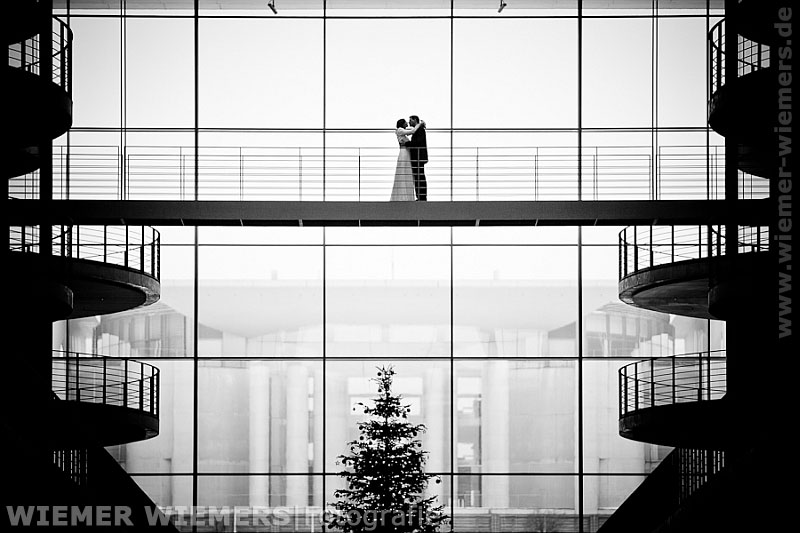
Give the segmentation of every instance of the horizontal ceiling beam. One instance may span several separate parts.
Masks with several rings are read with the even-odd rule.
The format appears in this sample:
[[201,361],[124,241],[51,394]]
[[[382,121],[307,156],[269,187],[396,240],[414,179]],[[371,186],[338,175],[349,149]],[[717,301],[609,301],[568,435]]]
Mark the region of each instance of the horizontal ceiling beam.
[[138,201],[56,200],[48,202],[33,200],[15,200],[6,202],[9,225],[68,224],[101,225],[170,225],[203,226],[226,225],[261,226],[277,225],[286,226],[390,226],[407,225],[411,226],[518,225],[663,225],[720,224],[735,222],[741,225],[765,225],[770,221],[769,200],[751,200],[735,202],[733,207],[721,200],[626,201],[529,201],[399,202],[230,201]]

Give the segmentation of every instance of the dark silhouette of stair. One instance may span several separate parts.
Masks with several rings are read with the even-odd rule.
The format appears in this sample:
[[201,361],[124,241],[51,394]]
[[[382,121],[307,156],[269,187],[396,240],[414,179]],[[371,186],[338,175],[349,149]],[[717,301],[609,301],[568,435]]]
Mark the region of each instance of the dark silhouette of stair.
[[11,0],[4,4],[2,41],[7,50],[8,61],[4,68],[4,97],[3,126],[5,130],[4,141],[0,156],[3,160],[2,171],[6,179],[35,171],[41,165],[38,147],[44,142],[48,143],[68,131],[72,124],[71,72],[72,31],[61,19],[49,17],[46,2]]

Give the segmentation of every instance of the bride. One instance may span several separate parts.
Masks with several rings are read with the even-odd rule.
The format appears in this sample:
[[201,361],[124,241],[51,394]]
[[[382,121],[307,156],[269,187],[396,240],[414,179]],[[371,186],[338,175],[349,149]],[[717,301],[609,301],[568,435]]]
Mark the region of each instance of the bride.
[[409,127],[407,121],[401,118],[396,122],[396,134],[400,148],[397,160],[395,175],[390,201],[415,201],[415,196],[413,178],[409,150],[405,146],[409,139],[409,135],[415,133],[420,126],[425,123],[422,122],[413,127]]

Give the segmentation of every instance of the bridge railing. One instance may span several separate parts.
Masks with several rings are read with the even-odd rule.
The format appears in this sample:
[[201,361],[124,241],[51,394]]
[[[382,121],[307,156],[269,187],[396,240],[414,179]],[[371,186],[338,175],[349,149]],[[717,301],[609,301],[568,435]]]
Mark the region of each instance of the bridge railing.
[[[398,148],[295,147],[291,148],[235,147],[201,147],[197,155],[192,147],[102,146],[54,146],[54,198],[61,199],[337,201],[390,201],[398,154]],[[579,166],[577,147],[499,147],[429,148],[429,163],[425,166],[429,201],[494,201],[701,199],[715,199],[724,197],[724,151],[721,147],[689,146],[660,146],[655,154],[647,146],[603,147],[583,147]],[[9,181],[10,196],[17,198],[37,198],[38,180],[34,174]],[[767,181],[742,175],[739,197],[767,197]]]

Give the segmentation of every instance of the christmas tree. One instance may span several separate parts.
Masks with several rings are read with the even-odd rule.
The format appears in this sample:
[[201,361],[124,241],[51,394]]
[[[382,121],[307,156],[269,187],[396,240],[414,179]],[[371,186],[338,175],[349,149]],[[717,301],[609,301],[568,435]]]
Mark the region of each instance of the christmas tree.
[[417,436],[426,430],[423,424],[411,424],[408,418],[411,406],[402,404],[402,396],[392,394],[392,383],[395,372],[392,367],[381,367],[373,380],[378,384],[378,397],[373,399],[374,406],[357,404],[370,419],[359,423],[360,437],[348,443],[350,454],[339,456],[339,461],[346,469],[339,474],[346,480],[348,488],[335,491],[336,501],[327,521],[328,528],[348,533],[374,532],[387,533],[435,533],[448,520],[441,505],[435,506],[436,496],[425,498],[424,492],[430,480],[441,483],[441,479],[424,471],[427,454]]

